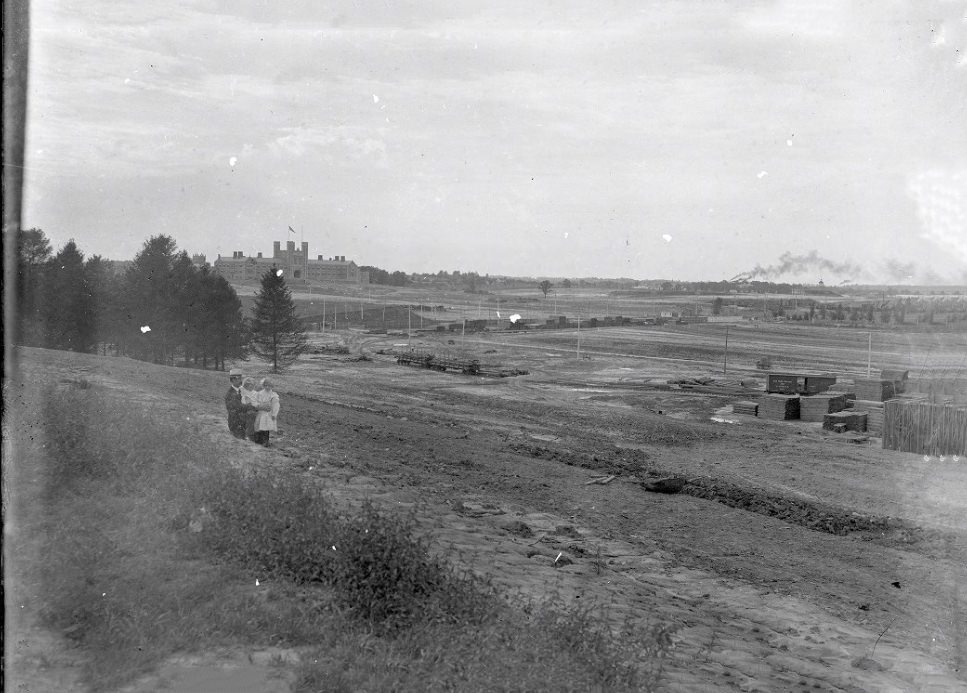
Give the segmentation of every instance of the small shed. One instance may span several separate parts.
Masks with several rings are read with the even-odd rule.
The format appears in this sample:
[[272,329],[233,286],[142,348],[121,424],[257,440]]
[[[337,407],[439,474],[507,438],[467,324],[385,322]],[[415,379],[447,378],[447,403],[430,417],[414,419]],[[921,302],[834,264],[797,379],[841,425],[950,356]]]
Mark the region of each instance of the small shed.
[[880,379],[893,382],[895,393],[899,394],[905,392],[907,380],[909,379],[909,371],[900,369],[881,369]]

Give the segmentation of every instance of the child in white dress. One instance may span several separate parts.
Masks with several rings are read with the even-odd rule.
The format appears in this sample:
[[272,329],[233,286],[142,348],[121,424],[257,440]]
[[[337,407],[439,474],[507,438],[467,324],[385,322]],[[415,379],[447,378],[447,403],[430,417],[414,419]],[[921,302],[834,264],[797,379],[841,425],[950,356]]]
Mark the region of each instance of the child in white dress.
[[258,408],[254,424],[255,432],[255,442],[268,447],[269,443],[270,432],[277,431],[277,417],[280,410],[279,396],[274,390],[270,380],[266,378],[261,381],[261,389],[255,394],[255,401]]

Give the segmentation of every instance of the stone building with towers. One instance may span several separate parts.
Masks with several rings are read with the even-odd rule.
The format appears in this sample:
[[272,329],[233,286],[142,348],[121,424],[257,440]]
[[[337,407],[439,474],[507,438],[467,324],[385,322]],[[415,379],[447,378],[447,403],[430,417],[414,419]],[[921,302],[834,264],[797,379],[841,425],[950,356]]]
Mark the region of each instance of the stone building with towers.
[[309,257],[309,244],[303,240],[301,248],[297,248],[294,241],[288,241],[284,250],[280,241],[274,241],[272,257],[266,257],[260,252],[254,257],[244,255],[243,251],[234,251],[232,257],[219,256],[213,263],[213,269],[231,283],[258,281],[267,270],[275,267],[283,270],[288,284],[292,286],[319,282],[361,284],[369,284],[369,273],[359,269],[355,262],[346,260],[346,256],[334,256],[327,259],[323,255],[319,255],[314,259]]

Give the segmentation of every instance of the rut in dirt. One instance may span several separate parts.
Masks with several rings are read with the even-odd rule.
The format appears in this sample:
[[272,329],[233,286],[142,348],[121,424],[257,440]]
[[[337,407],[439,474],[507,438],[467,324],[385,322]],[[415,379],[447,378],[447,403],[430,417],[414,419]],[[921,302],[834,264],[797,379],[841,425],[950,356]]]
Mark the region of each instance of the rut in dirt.
[[690,477],[677,472],[652,466],[646,453],[640,450],[616,448],[614,453],[601,452],[591,457],[563,450],[555,450],[547,446],[516,443],[510,446],[515,453],[617,475],[635,475],[643,486],[660,479],[674,479],[677,483],[665,486],[675,492],[719,503],[734,508],[774,518],[812,530],[839,536],[861,533],[873,537],[888,538],[891,544],[910,545],[919,543],[930,531],[898,518],[856,513],[842,508],[770,493],[761,489],[742,487],[714,477]]

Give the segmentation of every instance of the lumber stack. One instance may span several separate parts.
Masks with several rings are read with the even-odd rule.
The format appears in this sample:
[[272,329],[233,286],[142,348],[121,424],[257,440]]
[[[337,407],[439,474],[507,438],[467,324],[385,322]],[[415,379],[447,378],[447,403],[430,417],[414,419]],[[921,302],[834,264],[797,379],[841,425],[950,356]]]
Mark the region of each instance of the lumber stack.
[[967,407],[935,404],[919,401],[891,400],[884,405],[883,448],[927,455],[967,455]]
[[733,413],[738,414],[742,414],[754,416],[757,416],[759,404],[752,401],[739,401],[732,404]]
[[878,379],[855,379],[855,394],[857,400],[864,400],[882,402],[894,397],[895,393],[895,384],[892,380]]
[[873,435],[880,437],[883,429],[884,413],[884,402],[870,400],[856,399],[853,403],[853,411],[858,412],[863,412],[867,414],[867,431]]
[[837,432],[848,431],[855,431],[862,432],[867,430],[867,414],[864,412],[856,412],[843,411],[839,412],[825,414],[823,418],[823,429]]
[[764,395],[759,404],[758,411],[758,416],[762,418],[776,420],[787,420],[798,419],[800,415],[800,397],[796,395],[790,395],[769,393]]
[[845,406],[845,397],[842,395],[818,394],[816,395],[805,396],[800,399],[800,416],[801,420],[814,422],[820,422],[824,421],[824,416],[829,413],[841,412]]

